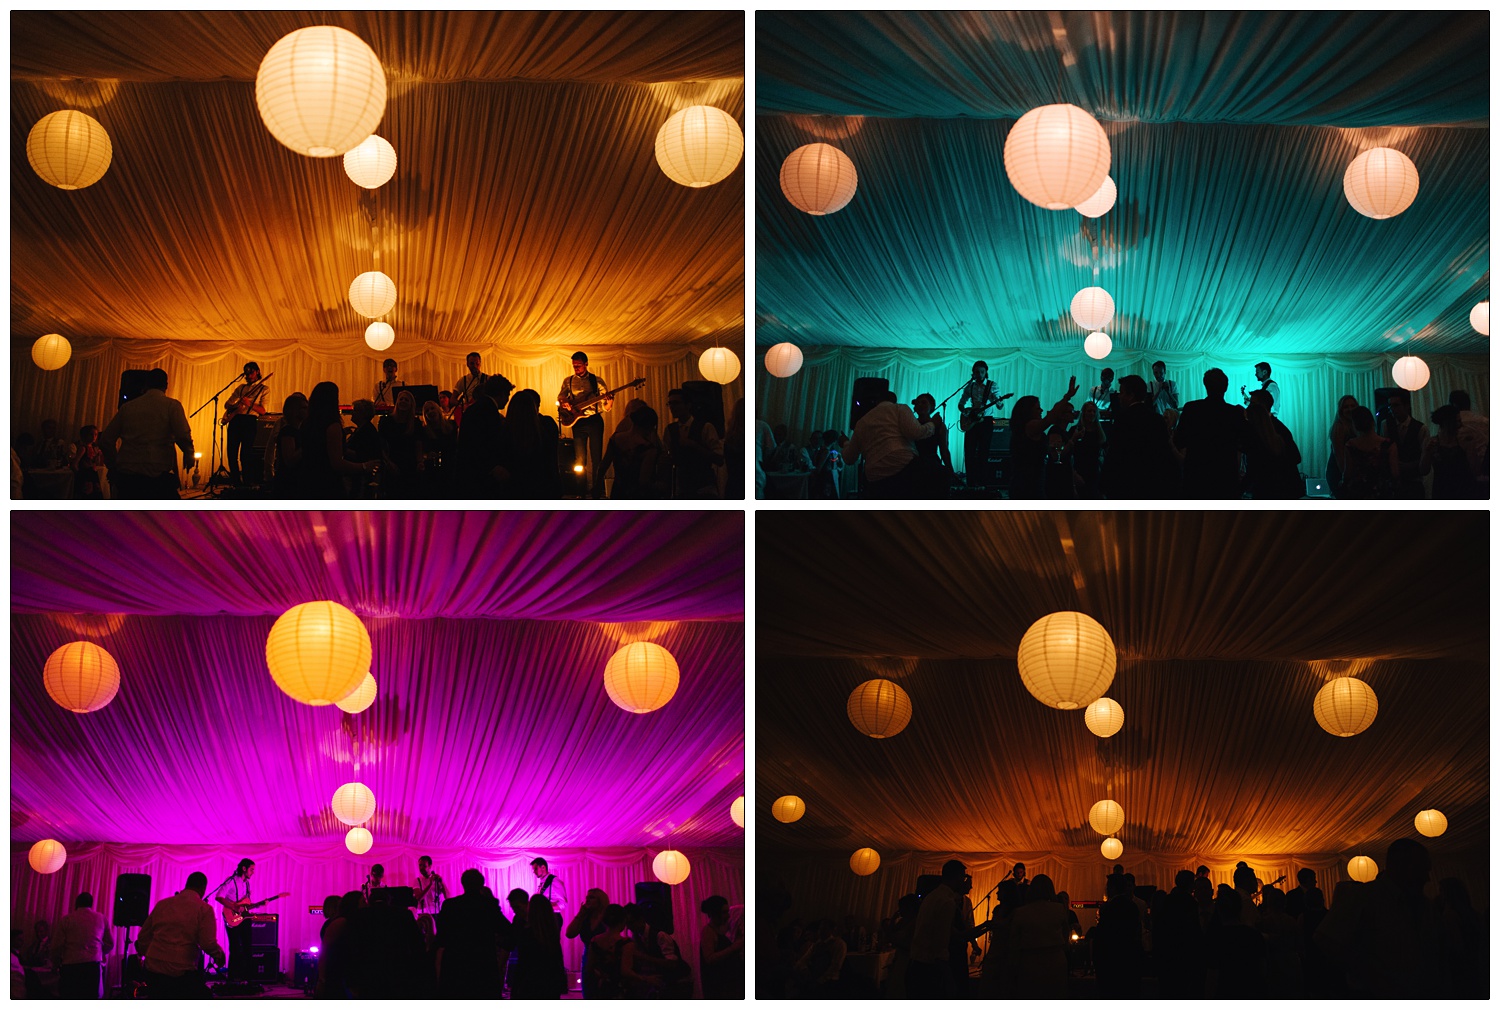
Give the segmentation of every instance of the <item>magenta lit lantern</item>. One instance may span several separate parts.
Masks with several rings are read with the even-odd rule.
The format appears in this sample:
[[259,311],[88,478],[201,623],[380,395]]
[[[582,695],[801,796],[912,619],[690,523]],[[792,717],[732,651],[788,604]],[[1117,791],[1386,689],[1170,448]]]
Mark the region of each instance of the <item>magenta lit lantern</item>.
[[29,850],[28,861],[33,870],[40,874],[50,874],[59,871],[66,861],[67,855],[65,847],[59,842],[53,839],[45,839],[34,844]]
[[121,678],[118,664],[107,651],[91,642],[80,641],[67,644],[54,651],[44,665],[43,676],[45,690],[57,704],[78,715],[93,712],[107,706],[118,693]]
[[678,665],[669,651],[655,643],[636,642],[619,649],[607,662],[604,674],[605,688],[612,702],[627,712],[642,714],[657,710],[669,702],[678,688],[680,676]]
[[344,784],[337,789],[331,801],[331,808],[336,818],[344,824],[354,826],[363,824],[371,818],[375,810],[375,799],[371,790],[362,783],[353,782]]
[[357,690],[371,669],[372,647],[368,633],[358,616],[338,603],[326,600],[295,605],[278,618],[268,636],[266,650],[268,669],[277,686],[290,697],[304,704],[318,706],[335,704]]

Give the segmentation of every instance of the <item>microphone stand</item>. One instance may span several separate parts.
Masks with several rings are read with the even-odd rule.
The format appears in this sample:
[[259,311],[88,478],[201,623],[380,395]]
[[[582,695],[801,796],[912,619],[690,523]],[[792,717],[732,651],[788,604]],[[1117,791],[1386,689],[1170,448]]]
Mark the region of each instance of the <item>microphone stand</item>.
[[232,386],[244,379],[243,371],[223,386],[188,416],[190,420],[211,404],[213,405],[213,423],[211,445],[211,476],[204,486],[203,492],[193,497],[203,498],[211,495],[216,484],[228,482],[230,475],[220,461],[221,441],[223,434],[219,420],[218,400],[221,394]]

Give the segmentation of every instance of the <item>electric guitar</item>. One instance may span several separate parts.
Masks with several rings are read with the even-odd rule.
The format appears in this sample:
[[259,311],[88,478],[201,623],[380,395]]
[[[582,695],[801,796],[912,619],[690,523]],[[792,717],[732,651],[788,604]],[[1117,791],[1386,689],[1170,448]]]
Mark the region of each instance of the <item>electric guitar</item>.
[[222,915],[226,928],[232,929],[244,922],[249,911],[282,897],[289,896],[291,892],[281,892],[283,893],[249,904],[243,904],[232,906],[222,905]]
[[1015,395],[1013,392],[989,400],[983,404],[966,408],[961,411],[960,424],[961,431],[966,433],[983,419],[982,412],[992,406],[997,406]]
[[247,410],[249,405],[254,403],[260,395],[264,385],[274,373],[267,375],[248,388],[244,394],[233,398],[226,404],[224,415],[220,423],[225,426],[235,417]]
[[630,388],[637,388],[645,384],[645,378],[637,378],[617,388],[592,396],[565,403],[558,401],[558,419],[561,426],[565,427],[570,426],[580,419],[582,411],[592,404],[611,397],[617,393]]

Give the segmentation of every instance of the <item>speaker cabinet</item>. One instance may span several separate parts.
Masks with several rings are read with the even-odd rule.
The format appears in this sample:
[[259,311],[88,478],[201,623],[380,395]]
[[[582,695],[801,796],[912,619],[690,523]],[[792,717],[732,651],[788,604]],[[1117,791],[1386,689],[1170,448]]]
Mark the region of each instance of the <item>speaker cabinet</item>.
[[274,948],[279,946],[279,921],[258,921],[252,919],[250,923],[251,927],[251,945],[258,948],[265,947]]
[[657,881],[635,883],[635,903],[639,906],[646,921],[657,930],[675,934],[670,885]]
[[[722,387],[720,383],[704,380],[690,380],[682,382],[680,387],[693,407],[695,417],[711,424],[722,440],[726,433]],[[659,425],[659,431],[664,425]]]
[[272,946],[252,946],[251,953],[249,979],[256,981],[274,981],[280,979],[280,955],[279,948]]
[[147,378],[150,370],[142,369],[127,369],[122,371],[119,390],[120,402],[123,403],[138,396],[145,391]]
[[307,951],[302,951],[295,954],[294,977],[294,986],[300,988],[310,987],[316,983],[318,968],[318,955]]
[[855,379],[852,394],[850,424],[851,433],[858,422],[871,408],[884,399],[889,390],[889,380],[883,377],[859,377]]
[[143,925],[149,913],[151,879],[149,874],[129,873],[121,873],[117,877],[112,923],[118,927],[129,927]]

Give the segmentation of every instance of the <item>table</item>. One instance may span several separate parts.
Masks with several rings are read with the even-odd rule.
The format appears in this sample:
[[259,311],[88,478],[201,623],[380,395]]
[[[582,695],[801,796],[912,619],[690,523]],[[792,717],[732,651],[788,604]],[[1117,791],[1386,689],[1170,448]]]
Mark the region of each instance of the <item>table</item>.
[[765,491],[767,499],[807,499],[809,495],[809,486],[811,471],[784,473],[768,472],[766,476],[766,486]]
[[34,469],[27,474],[26,491],[28,498],[37,499],[71,499],[73,495],[75,475],[71,469]]

